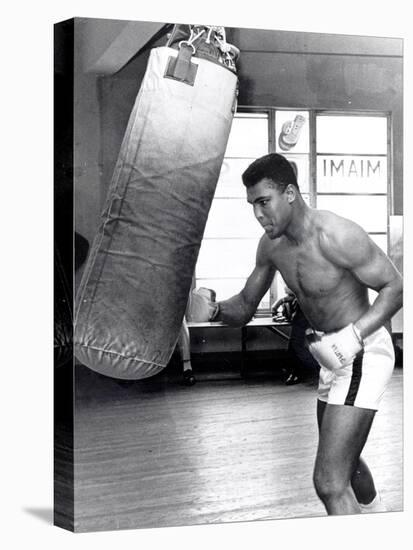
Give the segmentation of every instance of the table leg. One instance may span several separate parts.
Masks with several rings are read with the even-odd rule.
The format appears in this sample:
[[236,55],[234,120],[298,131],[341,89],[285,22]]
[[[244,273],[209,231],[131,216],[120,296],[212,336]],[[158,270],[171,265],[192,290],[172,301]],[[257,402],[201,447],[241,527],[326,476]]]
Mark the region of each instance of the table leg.
[[246,344],[247,338],[247,327],[245,326],[241,328],[241,355],[240,372],[241,378],[244,378],[246,373],[246,360],[247,360],[246,356],[247,348]]

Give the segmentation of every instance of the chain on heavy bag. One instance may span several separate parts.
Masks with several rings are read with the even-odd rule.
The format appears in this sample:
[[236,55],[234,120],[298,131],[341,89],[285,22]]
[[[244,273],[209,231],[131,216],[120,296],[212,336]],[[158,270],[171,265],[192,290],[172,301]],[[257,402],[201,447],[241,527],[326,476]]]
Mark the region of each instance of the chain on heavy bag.
[[151,51],[146,72],[124,136],[98,232],[94,241],[78,292],[75,326],[75,353],[78,360],[99,373],[117,378],[140,379],[155,375],[166,366],[174,350],[185,311],[199,249],[219,174],[235,109],[238,83],[235,68],[237,49],[226,44],[222,27],[174,26],[167,46],[156,48]]

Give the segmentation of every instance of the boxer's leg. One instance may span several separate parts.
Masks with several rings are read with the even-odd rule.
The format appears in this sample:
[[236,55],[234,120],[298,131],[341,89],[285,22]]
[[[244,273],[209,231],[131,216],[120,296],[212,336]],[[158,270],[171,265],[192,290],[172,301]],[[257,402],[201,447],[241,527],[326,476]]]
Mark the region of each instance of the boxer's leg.
[[358,502],[362,505],[368,505],[376,498],[377,493],[371,472],[364,460],[360,457],[356,468],[351,479],[351,484]]
[[[377,492],[374,483],[372,475],[365,461],[360,457],[356,468],[351,478],[351,485],[358,503],[365,506],[371,504],[377,496]],[[318,400],[317,405],[317,416],[319,431],[321,425],[324,412],[326,406],[326,402]]]
[[[392,373],[394,365],[394,353],[390,335],[384,327],[364,339],[364,350],[358,361],[334,373],[323,367],[320,370],[319,397],[321,401],[318,406],[318,417],[320,429],[320,440],[314,475],[316,490],[326,506],[328,513],[351,513],[356,511],[369,512],[386,511],[374,486],[371,474],[364,461],[360,461],[360,454],[367,438],[374,415],[377,410]],[[340,491],[348,497],[340,498]],[[350,512],[346,512],[346,505]]]
[[348,514],[360,513],[361,510],[351,484],[352,478],[359,462],[360,455],[368,436],[375,413],[373,410],[344,405],[336,405],[326,404],[321,421],[319,443],[314,472],[314,484],[318,495],[324,504],[329,515]]

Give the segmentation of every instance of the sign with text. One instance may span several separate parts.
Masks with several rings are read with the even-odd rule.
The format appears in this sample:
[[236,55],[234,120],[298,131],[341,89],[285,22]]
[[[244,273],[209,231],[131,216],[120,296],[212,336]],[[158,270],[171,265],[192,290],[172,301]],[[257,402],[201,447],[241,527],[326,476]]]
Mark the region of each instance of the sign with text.
[[387,156],[336,155],[317,155],[317,189],[318,193],[387,193]]

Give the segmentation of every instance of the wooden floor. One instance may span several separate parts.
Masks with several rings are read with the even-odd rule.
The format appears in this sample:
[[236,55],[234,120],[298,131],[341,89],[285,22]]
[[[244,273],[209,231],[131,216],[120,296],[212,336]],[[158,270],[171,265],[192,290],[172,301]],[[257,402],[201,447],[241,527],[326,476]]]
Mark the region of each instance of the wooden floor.
[[[326,514],[312,487],[312,471],[317,442],[317,432],[315,418],[316,390],[314,382],[287,387],[279,377],[257,376],[243,380],[235,376],[222,380],[209,376],[199,376],[196,386],[184,387],[176,375],[165,374],[126,386],[78,366],[76,376],[75,451],[75,531],[82,531],[189,525],[211,523],[321,516]],[[384,400],[382,409],[377,415],[363,456],[367,459],[383,499],[390,510],[401,511],[402,505],[402,369],[397,368]]]

